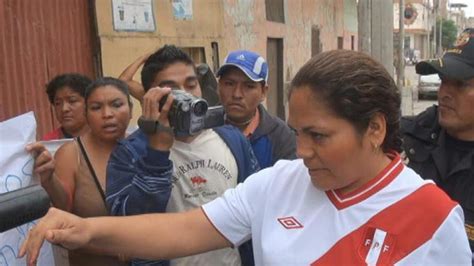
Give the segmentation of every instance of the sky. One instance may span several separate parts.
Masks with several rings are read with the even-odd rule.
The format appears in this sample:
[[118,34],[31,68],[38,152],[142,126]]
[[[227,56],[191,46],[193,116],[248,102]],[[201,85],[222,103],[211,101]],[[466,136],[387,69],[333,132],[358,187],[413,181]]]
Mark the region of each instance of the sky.
[[453,3],[463,3],[468,5],[468,7],[466,8],[464,8],[464,12],[465,12],[467,17],[474,17],[474,0],[451,0],[448,2]]

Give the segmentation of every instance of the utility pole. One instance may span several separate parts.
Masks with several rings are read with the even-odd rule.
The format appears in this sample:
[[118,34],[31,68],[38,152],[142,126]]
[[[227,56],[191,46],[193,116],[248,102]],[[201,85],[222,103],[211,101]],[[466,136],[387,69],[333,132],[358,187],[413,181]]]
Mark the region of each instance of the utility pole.
[[358,5],[358,44],[359,50],[366,53],[370,55],[371,53],[371,34],[372,36],[371,17],[371,0],[359,0]]
[[[427,37],[428,43],[428,58],[432,58],[431,53],[432,55],[431,51],[432,49],[430,40],[431,36],[431,28],[430,23],[431,19],[431,15],[432,14],[428,13],[428,22],[429,28]],[[426,55],[422,55],[423,58]]]
[[404,53],[405,43],[405,31],[404,27],[405,13],[405,0],[399,0],[399,41],[398,54],[397,54],[399,61],[397,74],[397,85],[401,93],[401,107],[402,115],[413,115],[413,99],[412,94],[411,87],[406,86],[405,81],[405,57]]
[[393,62],[393,23],[387,23],[387,21],[393,21],[393,0],[359,0],[358,5],[358,22],[359,50],[368,54],[384,65],[388,72],[393,76],[394,69]]
[[438,57],[441,57],[443,53],[442,38],[443,19],[442,15],[441,17],[440,15],[439,32],[439,36],[438,34],[439,40],[438,53]]
[[[360,51],[367,53],[384,65],[388,72],[393,76],[394,68],[393,62],[394,56],[393,41],[393,23],[386,23],[393,20],[393,0],[359,0],[358,5],[358,20],[359,47]],[[404,67],[405,69],[404,56],[404,13],[405,7],[404,0],[400,0],[399,21],[399,47],[396,56],[399,62],[397,66],[397,84],[402,95],[402,115],[411,115],[413,111],[412,94],[410,88],[404,88]]]
[[404,17],[405,5],[404,0],[399,0],[399,37],[398,58],[399,62],[398,67],[397,85],[401,91],[403,91],[402,90],[404,86],[404,74],[405,64],[404,49],[405,43],[404,45],[405,40],[404,25]]
[[438,52],[437,40],[438,40],[437,26],[437,22],[439,6],[439,0],[434,0],[434,7],[433,5],[434,11],[434,19],[433,38],[433,51],[431,55],[431,58],[437,57],[436,56]]

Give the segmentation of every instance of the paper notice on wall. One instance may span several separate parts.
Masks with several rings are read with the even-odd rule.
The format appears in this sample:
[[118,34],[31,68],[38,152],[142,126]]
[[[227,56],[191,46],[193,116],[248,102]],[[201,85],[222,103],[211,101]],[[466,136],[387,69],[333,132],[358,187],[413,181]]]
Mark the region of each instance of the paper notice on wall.
[[152,0],[113,0],[112,3],[113,20],[114,30],[119,31],[130,31],[151,32],[155,31],[155,23],[153,11]]
[[[27,144],[35,141],[36,129],[36,122],[33,112],[24,114],[0,123],[0,145],[1,149],[0,156],[0,194],[29,186],[36,182],[32,174],[34,162],[33,157],[25,151],[25,147]],[[35,225],[36,221],[33,221],[0,234],[0,265],[17,266],[21,266],[26,265],[25,259],[21,259],[17,258],[19,249],[26,237],[29,230]],[[38,261],[38,265],[50,266],[54,264],[51,246],[49,243],[45,243],[42,248]]]
[[173,10],[173,14],[176,20],[192,20],[193,16],[193,1],[191,0],[173,0],[172,2]]

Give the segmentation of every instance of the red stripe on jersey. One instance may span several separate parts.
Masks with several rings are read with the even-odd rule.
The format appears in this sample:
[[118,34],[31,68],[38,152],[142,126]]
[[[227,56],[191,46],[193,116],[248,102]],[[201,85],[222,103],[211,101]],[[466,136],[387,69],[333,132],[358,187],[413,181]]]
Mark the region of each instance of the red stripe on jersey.
[[345,194],[340,193],[338,190],[334,190],[326,191],[327,196],[335,206],[336,208],[340,210],[358,203],[368,198],[376,193],[392,182],[400,173],[403,169],[404,166],[401,161],[400,155],[397,153],[393,154],[387,154],[393,158],[389,165],[384,168],[377,176],[365,184],[361,187],[349,193]]
[[[392,265],[400,260],[431,239],[433,235],[456,205],[448,196],[433,184],[426,184],[421,187],[406,197],[376,214],[365,224],[341,239],[334,245],[322,256],[310,265],[366,265],[365,261],[376,229],[387,233],[382,244],[383,246],[378,257],[377,265]],[[435,201],[437,204],[430,204]]]

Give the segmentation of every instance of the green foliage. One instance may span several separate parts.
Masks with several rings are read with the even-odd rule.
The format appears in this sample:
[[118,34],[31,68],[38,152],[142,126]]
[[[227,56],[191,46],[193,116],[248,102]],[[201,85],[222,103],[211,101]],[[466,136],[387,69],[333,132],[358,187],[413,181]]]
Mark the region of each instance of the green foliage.
[[[442,44],[443,50],[452,47],[457,37],[457,28],[454,21],[452,20],[442,20]],[[440,20],[438,18],[436,28],[439,29],[440,24]]]

